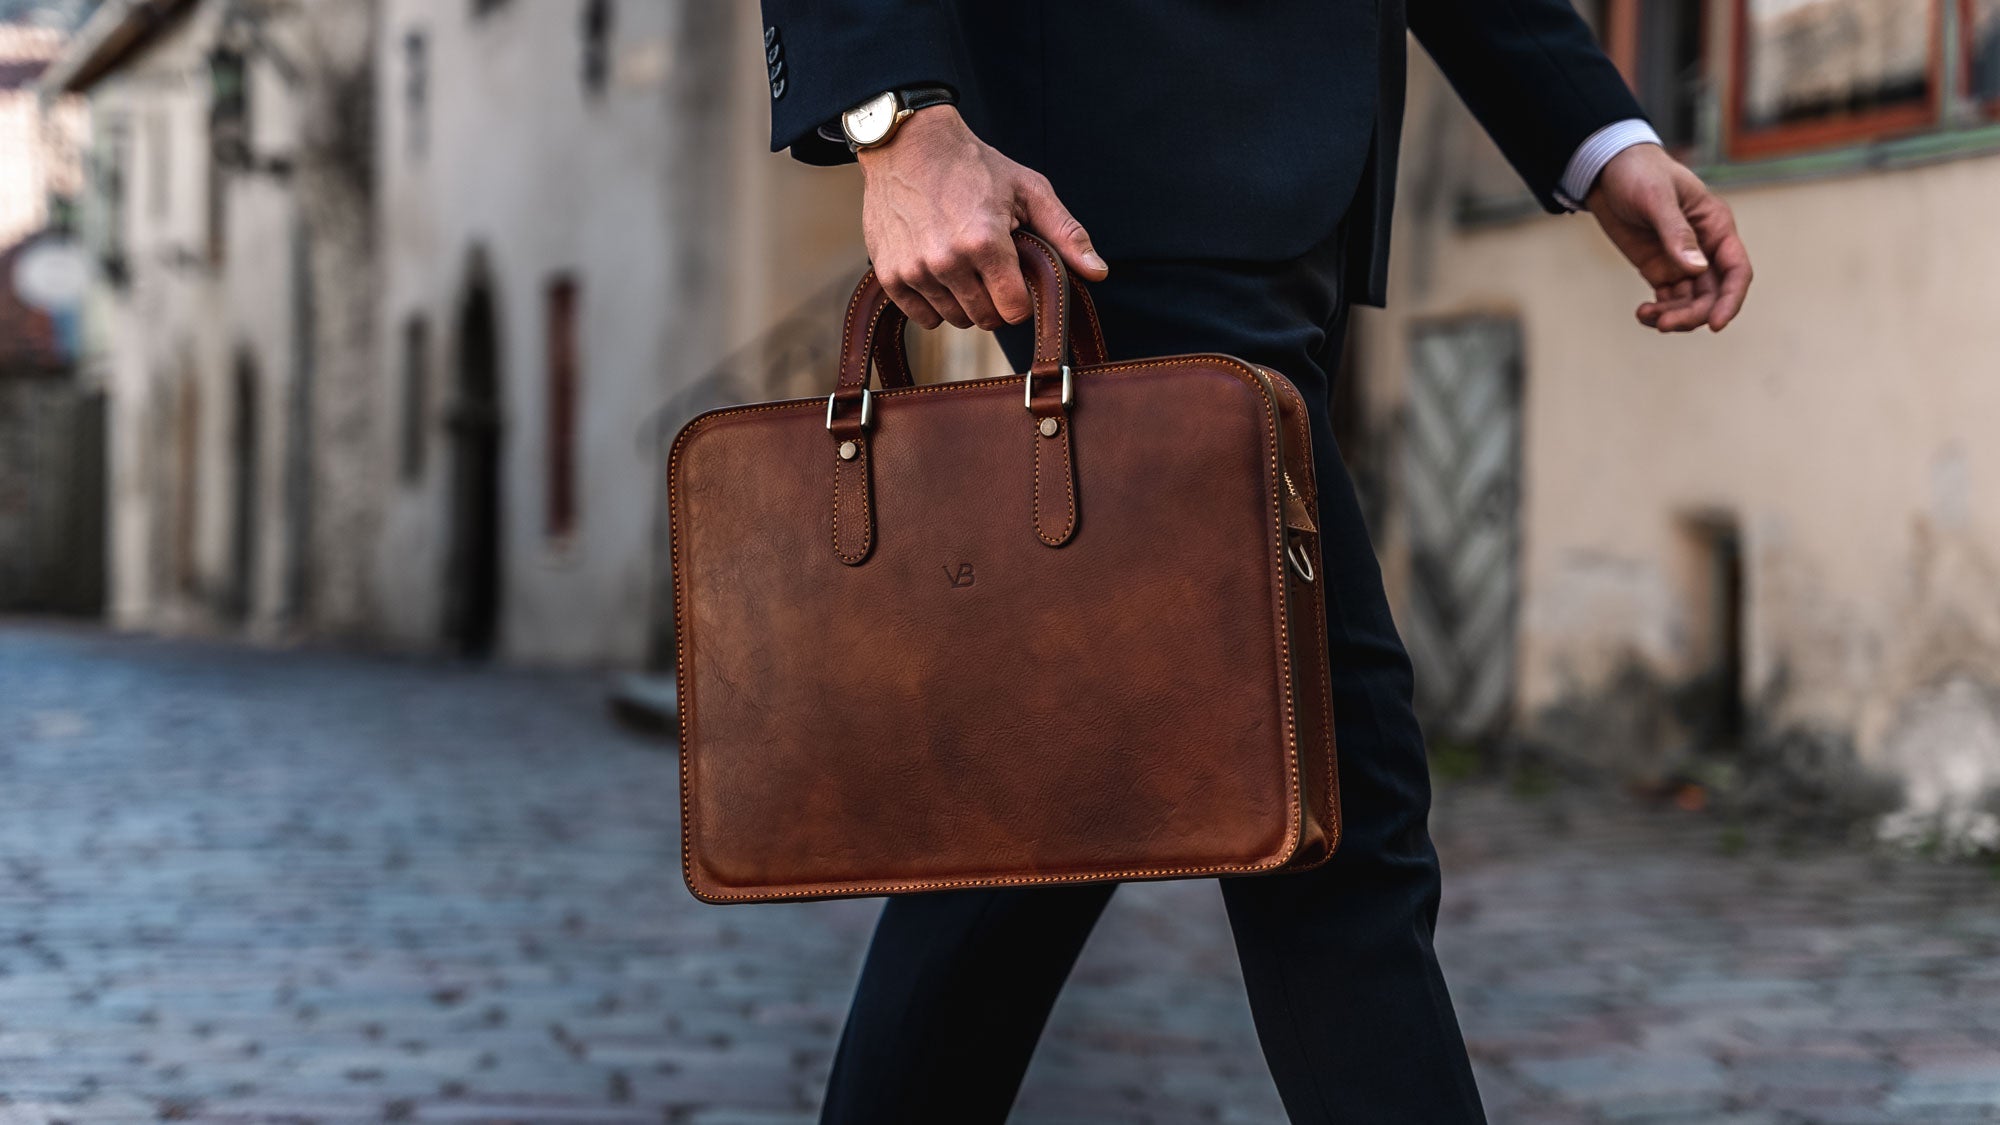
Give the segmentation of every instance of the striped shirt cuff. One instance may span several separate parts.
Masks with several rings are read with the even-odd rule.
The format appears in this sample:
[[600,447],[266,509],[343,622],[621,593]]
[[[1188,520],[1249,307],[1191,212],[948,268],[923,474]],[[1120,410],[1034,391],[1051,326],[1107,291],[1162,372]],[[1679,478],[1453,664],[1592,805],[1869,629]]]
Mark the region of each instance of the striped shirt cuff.
[[1555,196],[1558,203],[1573,211],[1585,209],[1583,203],[1605,165],[1619,153],[1632,146],[1645,143],[1662,144],[1661,138],[1648,122],[1638,118],[1630,118],[1604,126],[1586,138],[1573,154],[1560,180]]

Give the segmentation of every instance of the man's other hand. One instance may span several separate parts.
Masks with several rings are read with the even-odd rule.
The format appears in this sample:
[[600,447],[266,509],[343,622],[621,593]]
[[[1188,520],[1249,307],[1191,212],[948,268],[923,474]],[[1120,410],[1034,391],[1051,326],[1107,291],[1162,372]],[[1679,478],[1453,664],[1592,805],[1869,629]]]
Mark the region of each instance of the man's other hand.
[[952,106],[919,110],[900,127],[888,144],[858,154],[864,173],[863,232],[872,265],[888,296],[915,322],[928,329],[942,323],[991,329],[1029,319],[1033,308],[1010,232],[1023,226],[1049,241],[1074,270],[1090,281],[1103,280],[1108,270],[1080,223],[1060,203],[1046,177],[1010,160],[975,136]]
[[1587,200],[1588,207],[1610,239],[1654,289],[1654,299],[1637,306],[1637,320],[1661,332],[1687,332],[1705,324],[1713,331],[1722,331],[1739,312],[1752,279],[1752,268],[1729,208],[1694,173],[1655,144],[1639,144],[1623,150],[1605,165]]

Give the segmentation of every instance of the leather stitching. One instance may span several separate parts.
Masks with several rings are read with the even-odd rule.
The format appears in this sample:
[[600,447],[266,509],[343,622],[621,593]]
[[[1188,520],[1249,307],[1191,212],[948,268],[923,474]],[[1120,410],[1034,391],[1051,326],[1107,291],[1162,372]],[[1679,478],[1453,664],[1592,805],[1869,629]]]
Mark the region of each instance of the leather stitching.
[[[853,340],[852,327],[855,315],[863,297],[872,287],[879,288],[879,283],[871,287],[871,282],[876,282],[876,275],[871,266],[857,286],[851,298],[843,323],[843,347]],[[841,377],[837,382],[837,387],[847,385],[847,376],[849,365],[849,357],[844,349],[842,357],[842,366]],[[863,370],[862,381],[865,386],[867,354],[864,350],[862,357]]]
[[[872,547],[872,516],[867,465],[869,454],[866,438],[856,438],[857,454],[852,462],[835,458],[832,534],[833,547],[837,557],[847,565],[856,565],[865,560]],[[852,553],[843,549],[840,533],[840,510],[844,479],[852,479],[855,474],[859,474],[858,489],[861,501],[861,521],[860,542]]]
[[1042,437],[1037,427],[1033,432],[1035,441],[1033,462],[1034,476],[1034,514],[1038,537],[1049,546],[1058,547],[1067,542],[1073,532],[1075,520],[1074,471],[1071,458],[1069,426],[1065,418],[1060,434],[1061,450],[1061,462],[1067,498],[1067,519],[1058,533],[1052,536],[1045,530],[1042,517],[1041,450],[1056,439]]
[[860,386],[866,389],[868,381],[868,364],[873,353],[876,331],[886,311],[895,306],[885,298],[877,304],[865,331],[861,353],[861,377]]
[[[1318,642],[1322,713],[1327,744],[1327,786],[1324,792],[1323,813],[1329,838],[1329,857],[1338,844],[1342,832],[1338,796],[1337,745],[1327,672],[1331,670],[1324,637],[1325,602],[1324,591],[1317,582],[1311,585],[1316,622],[1321,624],[1321,638]],[[1299,448],[1309,450],[1312,444],[1303,395],[1290,380],[1274,370],[1259,366],[1270,376],[1271,385],[1295,405],[1295,430]],[[1301,473],[1300,499],[1312,509],[1317,519],[1316,478],[1310,473]],[[1319,535],[1314,535],[1312,543],[1312,560],[1316,573],[1324,573]]]
[[[708,889],[694,869],[689,799],[692,759],[689,720],[695,705],[690,656],[694,638],[677,627],[685,620],[686,579],[681,557],[679,468],[687,441],[706,425],[720,418],[777,411],[799,412],[813,409],[819,400],[808,399],[719,409],[696,417],[684,426],[671,447],[668,469],[670,561],[674,579],[674,604],[677,629],[676,670],[681,697],[679,713],[683,877],[692,894],[706,902],[762,901],[883,894],[955,888],[1016,886],[1269,872],[1283,867],[1297,848],[1301,835],[1300,759],[1293,703],[1288,615],[1279,613],[1279,673],[1282,680],[1289,754],[1287,764],[1288,830],[1275,858],[1254,863],[1172,868],[1146,868],[1021,877],[991,877],[938,881],[895,881],[869,885],[827,884],[815,889],[729,893]],[[1092,368],[1094,374],[1199,365],[1201,360],[1228,371],[1259,393],[1265,412],[1267,459],[1267,496],[1271,512],[1273,574],[1275,583],[1284,583],[1282,485],[1278,476],[1276,404],[1261,393],[1264,385],[1249,366],[1231,356],[1201,354]],[[1017,383],[1017,375],[906,388],[879,393],[897,395],[957,392]]]
[[[1092,300],[1085,288],[1077,286],[1071,297],[1080,310],[1079,315],[1084,322],[1095,351],[1089,361],[1095,363],[1104,363],[1108,357],[1100,322]],[[1078,356],[1081,362],[1086,357]]]
[[1046,244],[1037,239],[1027,242],[1049,262],[1056,290],[1049,298],[1056,307],[1056,323],[1051,342],[1055,349],[1054,355],[1045,356],[1040,355],[1039,338],[1035,363],[1060,361],[1062,343],[1065,339],[1067,302],[1062,300],[1063,267]]
[[[857,457],[851,462],[835,458],[833,480],[832,544],[837,557],[846,565],[857,565],[866,558],[872,548],[872,522],[870,476],[867,470],[868,447],[865,433],[854,438],[857,448]],[[860,541],[852,553],[843,548],[840,532],[840,512],[843,478],[851,478],[855,473],[859,473],[858,488],[861,500],[861,522]],[[875,307],[864,336],[863,357],[863,389],[866,394],[866,357],[872,353],[872,343],[876,329],[889,305],[886,300]],[[857,289],[857,298],[866,285],[864,278],[864,285]]]

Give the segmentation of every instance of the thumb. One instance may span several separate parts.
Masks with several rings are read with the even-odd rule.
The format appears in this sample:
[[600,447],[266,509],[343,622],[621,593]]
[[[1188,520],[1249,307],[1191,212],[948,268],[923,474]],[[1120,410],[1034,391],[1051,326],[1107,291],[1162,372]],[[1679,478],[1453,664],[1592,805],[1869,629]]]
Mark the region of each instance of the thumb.
[[1108,275],[1108,266],[1095,249],[1087,231],[1060,201],[1045,178],[1033,176],[1023,188],[1024,225],[1050,242],[1072,268],[1094,282]]
[[1710,263],[1700,247],[1696,233],[1685,216],[1674,193],[1668,192],[1652,205],[1650,219],[1662,246],[1678,266],[1689,276],[1704,272]]

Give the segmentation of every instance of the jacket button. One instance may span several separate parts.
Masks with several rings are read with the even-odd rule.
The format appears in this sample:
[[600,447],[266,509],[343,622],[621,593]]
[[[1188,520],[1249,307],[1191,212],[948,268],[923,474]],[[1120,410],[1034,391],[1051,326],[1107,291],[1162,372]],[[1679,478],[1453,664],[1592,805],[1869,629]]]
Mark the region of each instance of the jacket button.
[[774,26],[767,26],[764,32],[764,42],[771,95],[774,100],[781,98],[787,86],[784,70],[782,44],[778,29]]

